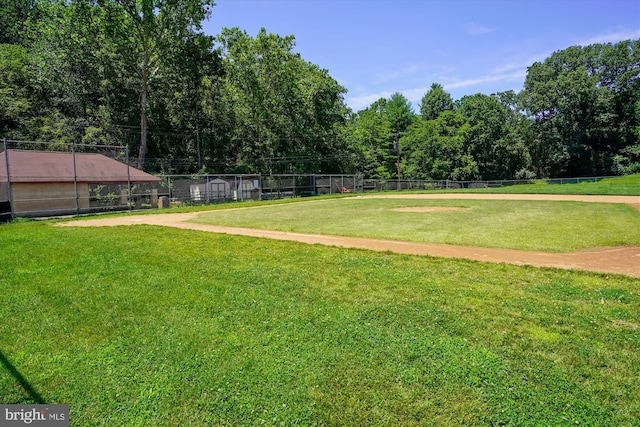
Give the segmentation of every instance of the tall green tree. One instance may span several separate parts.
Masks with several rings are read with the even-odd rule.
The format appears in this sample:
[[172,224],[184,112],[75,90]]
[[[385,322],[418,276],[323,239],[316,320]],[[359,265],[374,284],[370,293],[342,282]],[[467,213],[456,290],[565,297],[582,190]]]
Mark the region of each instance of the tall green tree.
[[[101,31],[101,12],[99,8],[86,2],[51,2],[42,4],[43,19],[39,21],[35,29],[39,36],[31,43],[32,65],[41,97],[46,100],[50,119],[56,118],[66,130],[66,135],[50,136],[55,139],[66,138],[79,143],[85,128],[95,122],[102,96],[101,83],[103,75],[98,53],[101,45],[104,41]],[[45,131],[42,139],[49,139]]]
[[133,115],[130,107],[136,104],[137,92],[127,76],[125,64],[120,55],[116,55],[114,47],[124,44],[123,39],[115,37],[108,17],[115,16],[113,5],[109,8],[85,1],[61,2],[43,2],[39,3],[41,18],[33,28],[29,47],[33,82],[41,108],[29,121],[29,130],[35,139],[111,144],[123,144],[123,134],[119,127],[135,125],[129,118]]
[[149,100],[150,110],[156,112],[150,121],[151,133],[154,140],[154,145],[149,153],[164,160],[180,159],[184,166],[202,169],[211,159],[211,148],[216,146],[215,137],[210,130],[213,126],[202,106],[206,85],[205,80],[218,79],[223,73],[220,55],[214,48],[214,38],[203,34],[193,34],[186,38],[177,52],[173,52],[165,58],[168,67],[155,78],[149,89],[156,95]]
[[0,44],[0,136],[16,138],[21,137],[20,130],[32,107],[33,99],[33,92],[30,87],[29,59],[27,50],[23,46],[12,44]]
[[[187,156],[199,146],[190,135],[197,134],[204,115],[198,110],[200,85],[215,59],[212,37],[205,36],[199,31],[202,20],[209,16],[212,0],[150,0],[46,1],[39,2],[40,19],[34,30],[30,48],[35,86],[49,111],[31,119],[31,125],[41,139],[111,144],[125,143],[138,150],[138,167],[143,168],[149,147],[149,136],[153,136],[152,153],[158,157]],[[181,123],[197,123],[194,129],[187,127],[187,135],[181,135],[185,130]],[[182,116],[185,100],[189,101],[187,108],[190,120]]]
[[[114,47],[114,53],[123,57],[130,73],[136,77],[139,94],[140,128],[140,141],[138,159],[138,168],[143,168],[148,149],[148,126],[150,110],[150,92],[154,79],[158,78],[159,74],[167,71],[171,63],[168,59],[182,52],[186,41],[201,30],[202,22],[210,16],[211,9],[216,3],[212,0],[99,0],[100,4],[113,10],[114,15],[108,15],[111,20],[110,25],[114,30],[113,34],[119,36],[114,42],[124,41]],[[111,8],[111,1],[115,2],[116,8]],[[125,19],[118,12],[125,14]]]
[[423,120],[435,120],[441,112],[454,109],[454,103],[450,94],[446,92],[442,86],[437,83],[433,83],[427,93],[422,98],[420,108],[420,113]]
[[[228,112],[226,122],[229,148],[227,154],[231,166],[239,170],[281,172],[287,171],[312,172],[324,168],[332,168],[331,160],[340,157],[342,148],[336,139],[345,120],[346,110],[343,99],[344,89],[327,72],[316,65],[303,60],[294,50],[296,39],[292,36],[283,37],[261,30],[255,38],[237,28],[223,30],[217,39],[221,45],[224,73],[221,86],[210,79],[208,88],[222,92],[212,92],[206,96],[205,103],[207,111],[214,114],[221,109]],[[215,98],[221,94],[222,102]]]
[[521,104],[521,95],[510,90],[503,92],[499,92],[493,95],[500,103],[504,107],[506,116],[505,128],[506,148],[509,163],[507,168],[511,175],[500,178],[531,179],[536,177],[540,171],[535,166],[534,158],[540,157],[535,151],[536,147],[532,129],[532,122],[531,118],[527,116]]
[[397,158],[393,150],[391,130],[386,109],[388,101],[384,98],[380,98],[365,109],[358,112],[350,124],[351,128],[349,138],[351,146],[358,154],[354,165],[355,171],[372,178],[392,178],[395,169],[393,165]]
[[584,47],[576,46],[556,52],[543,62],[538,62],[529,67],[525,83],[524,104],[535,121],[534,130],[540,145],[546,147],[547,154],[545,162],[548,166],[546,174],[563,176],[576,176],[609,174],[613,172],[615,156],[637,141],[634,129],[638,124],[633,112],[640,92],[640,40],[608,44],[596,44]]
[[454,180],[464,180],[479,179],[478,165],[469,150],[466,141],[470,126],[462,115],[453,110],[445,110],[434,120],[425,121],[421,120],[414,123],[400,141],[402,151],[404,154],[403,169],[407,178],[415,179]]
[[0,44],[15,44],[25,46],[28,44],[28,36],[30,32],[32,24],[40,18],[38,4],[37,0],[0,0]]
[[[527,148],[522,137],[519,133],[522,129],[517,112],[501,102],[499,96],[489,96],[481,94],[466,96],[459,101],[457,111],[467,120],[469,127],[465,137],[465,143],[478,166],[480,178],[485,180],[510,179],[515,177],[518,172],[529,167]],[[502,99],[508,98],[512,94],[503,94]]]
[[415,115],[412,108],[411,104],[405,96],[398,92],[394,92],[386,104],[386,113],[389,124],[390,130],[393,133],[402,134],[412,124]]
[[399,140],[404,134],[411,124],[415,121],[416,117],[413,111],[411,104],[405,96],[397,92],[392,94],[386,105],[386,113],[389,126],[393,140],[393,153],[396,157],[395,164],[396,173],[395,175],[398,180],[401,179],[401,173],[402,167],[401,162],[402,154],[399,144]]
[[381,98],[374,102],[367,108],[358,112],[351,126],[350,138],[352,147],[358,147],[361,154],[357,166],[357,171],[372,177],[386,179],[399,177],[401,166],[401,151],[399,142],[404,134],[416,120],[416,116],[413,112],[411,104],[401,93],[394,93],[389,99]]

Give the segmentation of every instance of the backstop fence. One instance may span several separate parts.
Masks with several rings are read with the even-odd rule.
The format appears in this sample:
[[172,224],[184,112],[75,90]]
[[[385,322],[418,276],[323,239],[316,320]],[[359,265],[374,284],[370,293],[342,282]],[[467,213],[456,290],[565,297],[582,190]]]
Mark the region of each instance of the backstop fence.
[[[254,200],[262,200],[344,193],[380,192],[402,190],[430,190],[499,187],[540,182],[528,180],[467,181],[433,180],[367,179],[360,175],[336,174],[202,174],[180,175],[150,175],[133,167],[127,146],[86,145],[4,140],[0,160],[0,222],[16,217],[41,217],[180,206]],[[605,177],[564,178],[544,180],[549,183],[562,184],[599,181]]]

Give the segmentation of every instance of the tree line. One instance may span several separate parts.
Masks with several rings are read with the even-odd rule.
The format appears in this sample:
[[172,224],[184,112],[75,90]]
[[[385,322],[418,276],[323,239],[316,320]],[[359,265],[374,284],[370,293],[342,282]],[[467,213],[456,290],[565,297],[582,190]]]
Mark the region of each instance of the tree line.
[[528,67],[524,88],[518,93],[476,94],[454,101],[441,85],[434,83],[421,100],[417,113],[402,94],[396,93],[354,113],[344,102],[346,91],[326,70],[303,59],[295,50],[295,36],[281,36],[261,30],[255,37],[238,28],[224,28],[218,36],[203,34],[202,23],[212,15],[214,0],[0,0],[0,135],[9,139],[128,146],[141,168],[155,172],[188,173],[200,171],[239,173],[245,172],[360,173],[372,178],[435,179],[500,179],[569,176],[611,175],[640,172],[640,40],[570,47]]
[[422,98],[419,113],[414,112],[410,103],[401,93],[395,93],[388,99],[380,99],[354,116],[349,136],[358,169],[370,176],[388,178],[400,176],[410,179],[446,179],[463,180],[524,179],[546,177],[615,175],[640,172],[640,40],[607,44],[596,44],[584,47],[577,46],[555,52],[543,62],[536,63],[528,68],[524,89],[518,93],[507,91],[490,95],[476,94],[454,101],[441,85],[434,83]]

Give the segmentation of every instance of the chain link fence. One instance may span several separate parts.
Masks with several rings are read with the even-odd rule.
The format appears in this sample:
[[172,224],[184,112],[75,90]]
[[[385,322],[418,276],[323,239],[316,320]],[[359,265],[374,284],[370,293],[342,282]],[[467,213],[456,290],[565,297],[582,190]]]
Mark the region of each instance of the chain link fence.
[[172,205],[220,203],[232,201],[265,200],[278,199],[290,197],[301,197],[362,191],[363,185],[363,177],[356,175],[283,174],[203,174],[198,175],[161,175],[162,182],[161,186],[167,189],[169,198]]
[[[432,190],[501,187],[534,183],[541,181],[521,180],[472,181],[430,180],[367,179],[360,175],[312,174],[225,174],[151,175],[132,167],[127,146],[104,146],[4,140],[0,161],[0,221],[6,221],[14,217],[40,217],[170,207],[254,200],[263,200],[331,194],[412,190]],[[563,184],[599,181],[605,177],[563,178],[542,180],[552,184]]]

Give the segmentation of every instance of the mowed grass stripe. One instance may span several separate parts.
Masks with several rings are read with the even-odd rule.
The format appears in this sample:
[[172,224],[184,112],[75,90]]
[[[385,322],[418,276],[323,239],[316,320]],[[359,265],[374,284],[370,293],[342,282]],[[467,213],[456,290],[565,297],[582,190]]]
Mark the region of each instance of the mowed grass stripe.
[[[442,425],[633,425],[640,415],[638,380],[640,307],[637,280],[624,277],[369,252],[146,226],[89,229],[53,227],[44,222],[1,225],[0,351],[48,403],[70,403],[73,425],[421,425],[430,423]],[[4,366],[0,366],[0,402],[28,403],[29,397]]]
[[[546,201],[461,200],[376,199],[356,198],[333,199],[303,203],[267,206],[261,209],[222,210],[203,213],[194,221],[209,224],[305,233],[334,235],[457,245],[555,252],[568,252],[583,249],[625,245],[640,246],[640,212],[626,204]],[[459,210],[442,212],[398,212],[397,208],[454,207]]]

